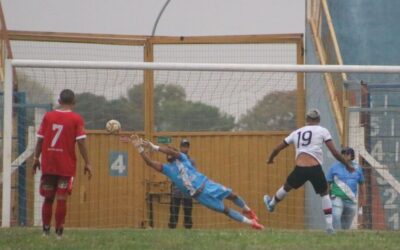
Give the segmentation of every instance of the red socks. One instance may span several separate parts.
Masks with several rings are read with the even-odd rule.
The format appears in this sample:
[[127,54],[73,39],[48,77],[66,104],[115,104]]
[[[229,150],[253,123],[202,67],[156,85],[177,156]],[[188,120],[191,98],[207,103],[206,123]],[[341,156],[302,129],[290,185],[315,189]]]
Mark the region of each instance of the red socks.
[[[65,222],[66,212],[67,209],[66,204],[66,200],[57,200],[57,205],[55,215],[56,224],[56,228],[62,228]],[[53,199],[47,199],[49,198],[45,199],[42,208],[42,221],[44,226],[50,226],[51,222],[52,214]]]
[[42,210],[42,221],[44,226],[50,226],[52,215],[52,209],[53,201],[55,200],[46,198],[45,199],[43,203]]
[[65,221],[66,213],[67,209],[66,204],[66,200],[60,200],[62,199],[58,200],[57,201],[57,205],[55,215],[56,225],[56,229],[59,228],[63,228]]

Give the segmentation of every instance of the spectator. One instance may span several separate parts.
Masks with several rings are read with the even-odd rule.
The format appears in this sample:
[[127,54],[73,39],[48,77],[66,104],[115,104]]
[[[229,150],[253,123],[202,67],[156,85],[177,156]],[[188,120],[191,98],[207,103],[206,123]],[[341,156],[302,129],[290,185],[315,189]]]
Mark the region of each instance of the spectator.
[[335,163],[331,166],[327,175],[327,180],[330,185],[332,205],[333,205],[333,225],[335,229],[349,229],[351,226],[355,216],[358,210],[357,206],[358,190],[358,185],[360,185],[360,206],[362,207],[365,203],[365,189],[363,172],[361,167],[357,163],[353,162],[355,155],[354,149],[347,147],[342,149],[341,153],[343,156],[353,167],[352,169],[347,169],[342,163],[338,162]]
[[[191,229],[193,225],[192,218],[192,214],[193,202],[191,197],[186,195],[182,192],[179,189],[173,182],[171,188],[171,192],[170,215],[170,220],[168,225],[171,229],[175,228],[178,222],[180,206],[182,203],[184,214],[184,227],[187,229]],[[180,145],[180,152],[181,152],[188,156],[188,157],[191,162],[193,167],[195,167],[195,163],[193,159],[189,157],[190,142],[186,139],[182,139]]]

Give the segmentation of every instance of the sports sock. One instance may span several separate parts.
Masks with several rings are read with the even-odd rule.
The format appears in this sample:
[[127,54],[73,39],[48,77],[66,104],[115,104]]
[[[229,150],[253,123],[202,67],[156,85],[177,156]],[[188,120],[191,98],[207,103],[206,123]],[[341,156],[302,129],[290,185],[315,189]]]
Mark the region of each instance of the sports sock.
[[333,219],[332,214],[332,203],[330,199],[329,195],[326,195],[322,197],[322,205],[323,211],[325,215],[326,224],[327,228],[332,228]]
[[274,206],[279,202],[284,199],[287,194],[287,193],[283,186],[282,187],[278,189],[275,195],[272,199],[270,203],[271,206]]
[[44,226],[50,226],[51,222],[52,215],[52,211],[53,199],[45,198],[45,199],[42,206],[42,222]]
[[250,209],[246,204],[244,200],[239,196],[235,196],[237,197],[233,200],[233,203],[245,211],[250,211]]
[[251,225],[252,225],[252,220],[251,220],[244,216],[240,213],[237,211],[232,209],[228,209],[228,211],[227,216],[234,220]]
[[66,204],[66,200],[62,199],[58,199],[60,200],[57,200],[57,204],[55,216],[56,224],[56,229],[64,227],[63,226],[65,221],[66,211],[67,211]]

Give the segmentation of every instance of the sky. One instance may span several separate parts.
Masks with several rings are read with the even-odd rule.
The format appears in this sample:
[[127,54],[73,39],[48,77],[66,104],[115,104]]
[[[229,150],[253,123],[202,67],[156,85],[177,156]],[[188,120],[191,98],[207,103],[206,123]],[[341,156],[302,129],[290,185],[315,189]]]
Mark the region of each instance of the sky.
[[[8,29],[15,30],[61,32],[117,34],[150,35],[157,16],[166,0],[35,0],[1,0]],[[225,35],[266,34],[303,33],[305,28],[305,0],[171,0],[161,18],[156,31],[156,35],[184,36],[195,35]]]

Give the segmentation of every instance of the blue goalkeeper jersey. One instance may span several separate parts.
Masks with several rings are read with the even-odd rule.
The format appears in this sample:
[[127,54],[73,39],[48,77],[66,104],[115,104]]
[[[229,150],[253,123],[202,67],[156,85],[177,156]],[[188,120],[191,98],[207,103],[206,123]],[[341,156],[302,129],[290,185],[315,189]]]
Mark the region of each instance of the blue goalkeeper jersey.
[[195,194],[197,189],[198,189],[202,186],[204,182],[208,180],[207,176],[197,171],[195,167],[192,164],[190,160],[187,155],[181,153],[178,159],[171,163],[163,164],[162,173],[169,177],[174,184],[183,192],[191,196]]

